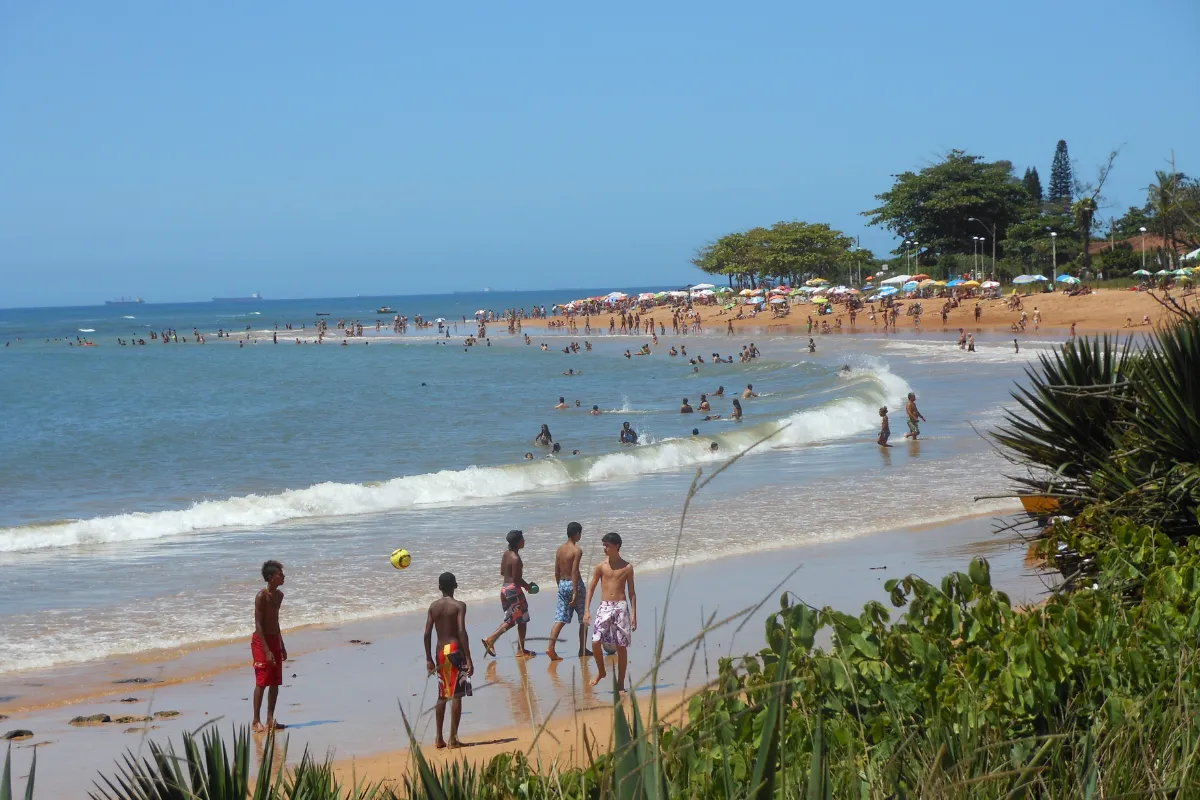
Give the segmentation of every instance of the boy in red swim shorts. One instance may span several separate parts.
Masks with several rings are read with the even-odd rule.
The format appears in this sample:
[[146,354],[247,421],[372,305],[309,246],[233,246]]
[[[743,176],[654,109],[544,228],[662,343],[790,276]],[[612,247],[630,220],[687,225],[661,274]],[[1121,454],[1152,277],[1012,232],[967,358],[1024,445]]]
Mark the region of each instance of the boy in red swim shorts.
[[[268,560],[262,564],[262,576],[267,584],[266,588],[259,591],[255,599],[255,631],[250,642],[255,672],[256,685],[253,697],[253,731],[279,730],[287,727],[275,721],[274,714],[283,674],[283,664],[287,659],[287,651],[282,639],[279,623],[279,611],[284,595],[279,588],[285,581],[283,565],[276,560]],[[268,704],[266,726],[259,721],[264,689],[267,690]]]
[[[459,747],[458,731],[461,714],[461,699],[472,695],[471,676],[473,672],[473,663],[469,648],[465,619],[466,604],[453,598],[457,583],[454,574],[446,572],[440,575],[438,584],[443,597],[433,602],[428,611],[424,640],[428,673],[438,675],[438,698],[436,708],[437,735],[436,746],[440,749],[448,746],[442,735],[447,701],[451,705],[450,748]],[[437,647],[436,658],[431,648],[434,629],[437,633]]]

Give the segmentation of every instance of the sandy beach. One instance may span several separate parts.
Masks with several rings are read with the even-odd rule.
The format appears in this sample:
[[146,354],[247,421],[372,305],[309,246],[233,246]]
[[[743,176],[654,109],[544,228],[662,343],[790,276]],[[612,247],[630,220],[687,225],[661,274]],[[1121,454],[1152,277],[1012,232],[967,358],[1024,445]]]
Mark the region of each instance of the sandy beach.
[[[666,624],[665,651],[672,652],[702,629],[702,620],[758,609],[715,631],[662,666],[656,686],[664,712],[713,676],[718,658],[757,650],[763,643],[763,620],[786,590],[814,605],[854,609],[870,598],[882,599],[882,582],[913,572],[934,580],[980,555],[991,559],[994,581],[1018,602],[1036,602],[1045,586],[1024,564],[1025,548],[1012,534],[996,535],[994,518],[981,515],[942,525],[900,529],[863,537],[750,554],[681,567]],[[249,696],[253,683],[246,642],[133,659],[114,659],[68,668],[6,675],[0,684],[4,728],[33,730],[34,736],[15,745],[17,771],[28,763],[23,751],[39,747],[39,788],[53,796],[76,796],[127,749],[144,752],[146,738],[177,743],[181,733],[218,719],[221,727],[249,723]],[[337,758],[340,769],[374,779],[396,778],[407,762],[407,741],[397,704],[404,709],[434,761],[449,757],[447,751],[433,752],[431,708],[435,687],[424,671],[423,614],[410,613],[345,625],[307,628],[286,633],[291,660],[287,663],[278,716],[290,726],[288,760],[297,760],[304,749]],[[515,635],[500,640],[497,660],[476,651],[475,695],[464,703],[461,753],[476,762],[515,748],[530,751],[530,758],[570,760],[580,757],[584,734],[602,742],[608,737],[611,691],[588,687],[595,665],[577,657],[554,663],[542,655],[527,661],[514,658]],[[638,579],[640,627],[630,651],[630,673],[640,700],[647,697],[655,631],[664,615],[668,573],[660,570]],[[554,597],[546,593],[532,598],[531,647],[541,652],[553,613]],[[468,619],[473,642],[491,629],[499,612],[489,603],[476,603]],[[96,714],[153,718],[144,722],[112,722],[83,728],[69,725],[71,718]],[[533,747],[536,730],[544,724],[545,732]],[[115,683],[132,678],[153,682]]]
[[[1087,295],[1069,296],[1061,292],[1021,295],[1024,308],[1029,316],[1026,330],[1017,336],[1030,336],[1036,333],[1032,320],[1034,307],[1039,308],[1041,315],[1040,331],[1068,331],[1074,322],[1077,332],[1135,332],[1146,327],[1142,325],[1143,317],[1149,316],[1152,325],[1160,323],[1168,313],[1149,293],[1112,289],[1098,289]],[[944,300],[936,298],[921,300],[924,310],[919,331],[914,326],[912,317],[900,315],[898,327],[900,332],[956,333],[960,327],[969,333],[1010,333],[1012,325],[1020,320],[1021,311],[1008,310],[1004,299],[983,300],[983,313],[978,323],[974,318],[975,300],[963,301],[959,308],[951,310],[944,325],[939,314]],[[737,319],[738,307],[725,312],[720,306],[697,305],[705,331],[710,334],[725,329],[731,317],[735,331],[764,330],[772,334],[807,334],[807,319],[810,314],[816,319],[817,305],[799,303],[783,318],[774,318],[768,310],[751,317],[747,306],[743,319]],[[848,315],[839,304],[833,314],[820,317],[833,327],[838,318],[842,321],[841,333],[880,333],[882,323],[869,320],[869,312],[860,313],[852,327]],[[541,329],[546,327],[546,320],[524,320],[523,329]],[[593,330],[607,330],[607,314],[593,319]],[[670,313],[665,309],[657,315],[670,328]],[[1127,321],[1132,321],[1132,329],[1127,327]]]

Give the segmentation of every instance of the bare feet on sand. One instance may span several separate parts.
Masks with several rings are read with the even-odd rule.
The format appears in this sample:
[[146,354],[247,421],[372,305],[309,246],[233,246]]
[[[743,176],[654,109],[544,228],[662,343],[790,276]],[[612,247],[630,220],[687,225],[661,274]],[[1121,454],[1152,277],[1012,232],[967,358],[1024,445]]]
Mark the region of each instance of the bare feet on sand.
[[517,658],[527,658],[525,659],[536,657],[537,653],[526,649],[517,654]]
[[285,730],[288,726],[277,721],[268,720],[268,724],[264,725],[260,722],[256,721],[252,724],[252,732],[257,733],[264,733],[270,730]]
[[449,744],[450,749],[455,749],[460,748],[464,746],[462,742],[455,737],[451,737]]
[[546,655],[553,661],[560,661],[564,659],[557,654],[553,647],[551,647],[546,650]]
[[435,748],[441,750],[439,749],[444,749],[448,746],[445,741],[439,737],[435,743]]
[[600,681],[606,678],[606,672],[602,668],[591,682],[591,686],[594,687],[598,685]]

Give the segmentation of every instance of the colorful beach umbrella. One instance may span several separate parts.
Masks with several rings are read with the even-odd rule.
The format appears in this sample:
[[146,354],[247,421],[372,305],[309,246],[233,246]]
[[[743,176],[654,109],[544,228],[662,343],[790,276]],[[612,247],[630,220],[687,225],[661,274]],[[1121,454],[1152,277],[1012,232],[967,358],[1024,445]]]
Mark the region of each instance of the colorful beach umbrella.
[[1078,278],[1067,274],[1057,276],[1057,282],[1067,284],[1077,284],[1080,282]]
[[821,304],[828,303],[829,299],[826,297],[818,296],[812,297],[812,302],[817,304]]
[[692,291],[707,290],[711,290],[716,288],[715,285],[707,283],[702,283],[691,287]]
[[966,282],[962,279],[957,278],[949,281],[945,284],[949,287],[955,287],[963,285]]
[[1153,274],[1147,270],[1143,269],[1138,269],[1131,274],[1137,276],[1150,276]]
[[982,288],[996,288],[1000,286],[999,282],[993,280],[989,280],[984,282],[981,284]]
[[772,304],[782,304],[787,302],[786,298],[782,297],[775,297],[768,301]]
[[903,291],[907,292],[916,290],[919,286],[917,282],[911,280],[902,285]]
[[930,279],[929,275],[923,273],[912,276],[912,280],[919,282]]
[[897,294],[900,290],[893,286],[888,286],[879,290],[878,295],[880,297],[888,297]]
[[973,280],[968,280],[963,283],[963,287],[973,288],[980,287],[980,282]]

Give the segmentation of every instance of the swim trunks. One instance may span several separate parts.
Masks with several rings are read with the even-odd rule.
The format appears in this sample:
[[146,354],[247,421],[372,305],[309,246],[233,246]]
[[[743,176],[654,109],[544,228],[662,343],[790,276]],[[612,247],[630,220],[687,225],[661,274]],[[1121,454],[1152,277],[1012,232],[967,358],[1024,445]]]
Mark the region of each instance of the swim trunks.
[[[278,686],[282,685],[283,669],[283,649],[281,635],[265,634],[266,641],[265,645],[256,632],[251,638],[251,647],[256,683],[256,687],[265,687]],[[268,662],[267,657],[268,648],[275,658],[274,663]]]
[[517,584],[511,583],[502,588],[500,598],[504,615],[504,623],[510,625],[527,624],[530,620],[528,604],[523,592]]
[[917,419],[909,418],[907,421],[909,433],[915,435],[919,435],[920,432]]
[[470,676],[466,673],[466,661],[465,656],[460,650],[457,642],[451,642],[442,646],[437,653],[437,670],[439,690],[439,699],[451,699],[472,696],[472,688]]
[[[555,621],[566,624],[572,622],[572,612],[582,622],[585,611],[586,588],[581,580],[578,584],[578,588],[572,580],[567,579],[559,581]],[[575,596],[575,603],[571,602],[573,592]]]
[[601,601],[595,619],[592,641],[620,647],[628,647],[631,642],[632,631],[631,618],[628,606],[625,601]]

